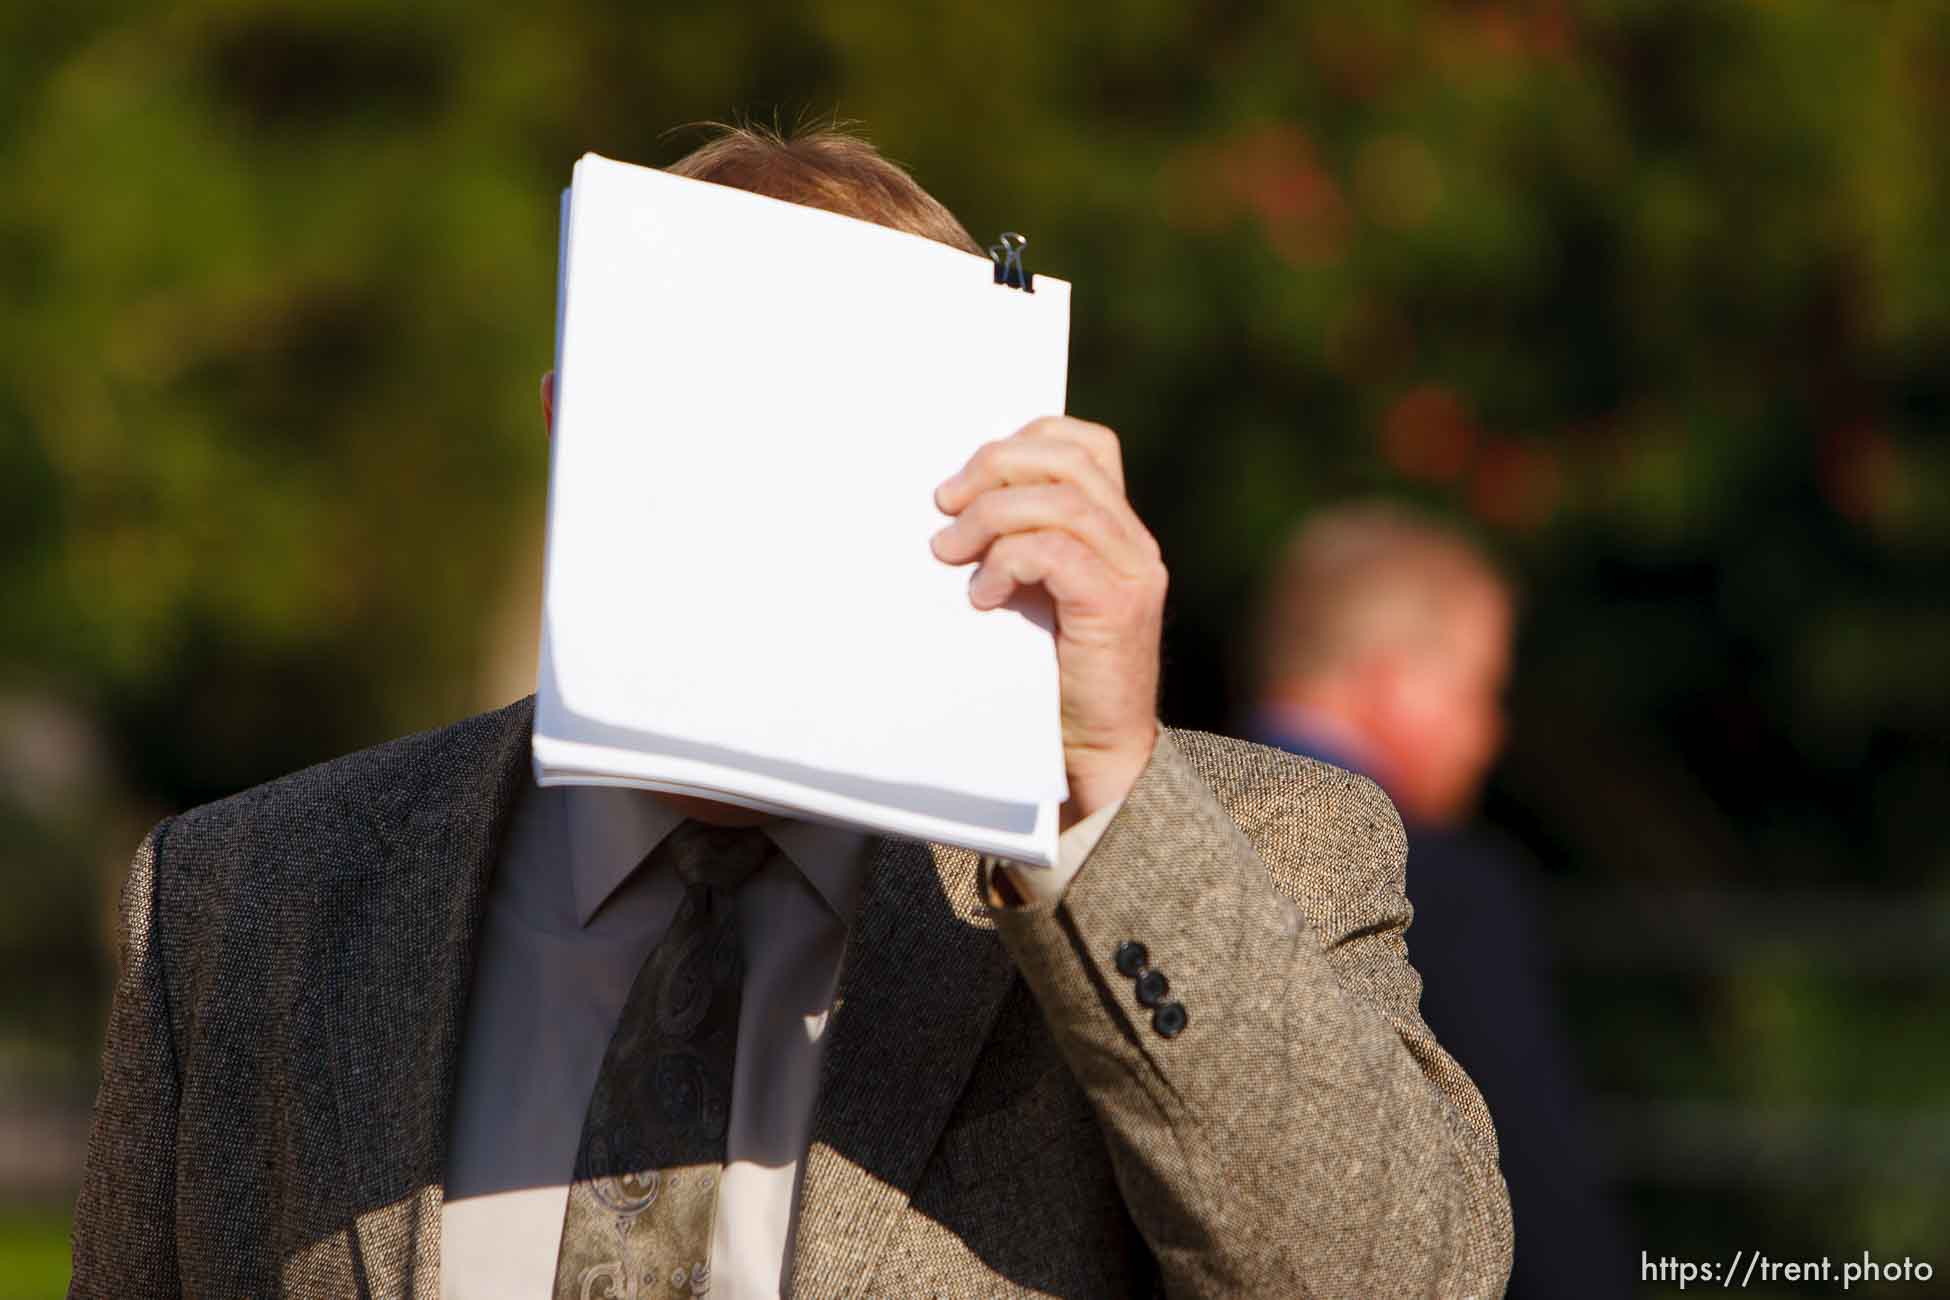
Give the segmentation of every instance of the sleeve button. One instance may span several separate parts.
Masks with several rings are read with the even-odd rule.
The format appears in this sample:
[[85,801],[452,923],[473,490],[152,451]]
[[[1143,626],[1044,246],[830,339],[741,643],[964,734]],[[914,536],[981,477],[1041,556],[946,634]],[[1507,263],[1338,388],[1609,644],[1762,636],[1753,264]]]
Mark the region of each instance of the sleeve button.
[[1169,982],[1163,971],[1152,969],[1145,972],[1137,978],[1135,986],[1137,1001],[1147,1008],[1156,1007],[1164,998],[1169,989]]
[[1142,943],[1134,941],[1126,941],[1119,944],[1114,953],[1113,960],[1120,973],[1128,977],[1134,977],[1140,974],[1148,963],[1148,951]]
[[1181,1003],[1172,1001],[1157,1007],[1153,1014],[1152,1022],[1155,1032],[1168,1039],[1177,1036],[1188,1024],[1188,1014]]

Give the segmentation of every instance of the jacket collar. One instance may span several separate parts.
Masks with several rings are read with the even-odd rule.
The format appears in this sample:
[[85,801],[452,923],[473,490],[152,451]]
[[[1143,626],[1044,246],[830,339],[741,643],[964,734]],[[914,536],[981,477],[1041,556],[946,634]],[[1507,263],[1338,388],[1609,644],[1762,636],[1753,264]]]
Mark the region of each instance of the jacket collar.
[[1014,977],[1014,967],[979,896],[979,857],[967,850],[902,838],[880,837],[857,919],[848,935],[837,1003],[828,1026],[809,1150],[802,1168],[799,1212],[791,1259],[792,1293],[799,1295],[871,1295],[874,1268],[973,1069]]
[[340,800],[372,830],[372,848],[321,881],[319,904],[332,997],[333,1084],[338,1106],[346,1191],[355,1210],[354,1233],[366,1290],[371,1294],[437,1296],[440,1216],[450,1102],[486,887],[508,818],[528,774],[532,698],[394,747],[389,761],[349,764]]
[[[366,1288],[374,1294],[439,1295],[439,1234],[451,1099],[487,888],[515,800],[530,777],[533,697],[410,743],[391,765],[354,767],[342,784],[341,799],[372,831],[371,849],[321,881],[318,898],[332,993],[333,1080],[345,1161],[344,1176]],[[878,835],[870,846],[823,1059],[791,1261],[797,1294],[858,1294],[868,1283],[884,1239],[900,1216],[976,1060],[1013,978],[1013,967],[979,898],[977,854],[943,845]]]

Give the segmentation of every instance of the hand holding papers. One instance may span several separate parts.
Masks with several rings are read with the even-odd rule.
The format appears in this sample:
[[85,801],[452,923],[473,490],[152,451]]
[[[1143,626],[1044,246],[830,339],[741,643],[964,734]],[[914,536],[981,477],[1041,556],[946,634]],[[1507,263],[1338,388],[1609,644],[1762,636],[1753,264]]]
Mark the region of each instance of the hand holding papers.
[[565,200],[541,669],[534,746],[538,780],[660,789],[955,844],[1028,862],[1052,863],[1064,778],[1056,660],[1050,625],[1015,609],[975,610],[967,600],[967,567],[949,568],[930,555],[929,539],[945,522],[932,491],[979,446],[1065,404],[1069,285],[1039,273],[1032,293],[996,284],[991,262],[918,236],[752,194],[585,155]]

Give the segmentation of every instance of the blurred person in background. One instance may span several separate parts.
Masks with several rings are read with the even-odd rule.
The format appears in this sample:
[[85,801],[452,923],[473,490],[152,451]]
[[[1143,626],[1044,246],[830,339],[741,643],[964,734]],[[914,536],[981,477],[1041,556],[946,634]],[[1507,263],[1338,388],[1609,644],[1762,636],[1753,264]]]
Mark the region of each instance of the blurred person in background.
[[1495,1118],[1518,1236],[1509,1296],[1518,1300],[1627,1295],[1627,1245],[1603,1184],[1553,986],[1544,926],[1533,898],[1539,871],[1514,845],[1473,823],[1481,785],[1502,749],[1502,697],[1511,668],[1517,601],[1511,582],[1464,535],[1416,511],[1384,501],[1320,510],[1295,533],[1276,564],[1263,602],[1256,641],[1258,684],[1248,737],[1370,776],[1388,792],[1402,815],[1409,840],[1407,891],[1415,913],[1407,936],[1411,960],[1425,980],[1421,1008],[1427,1023],[1479,1084]]

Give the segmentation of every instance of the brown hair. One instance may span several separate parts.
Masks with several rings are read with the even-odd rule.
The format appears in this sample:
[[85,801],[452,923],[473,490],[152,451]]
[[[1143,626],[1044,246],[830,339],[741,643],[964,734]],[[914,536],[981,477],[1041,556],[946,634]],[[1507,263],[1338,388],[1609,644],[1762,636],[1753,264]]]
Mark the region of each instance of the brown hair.
[[1409,645],[1438,637],[1455,607],[1488,591],[1515,603],[1519,595],[1510,576],[1461,530],[1418,510],[1388,501],[1364,501],[1318,511],[1293,533],[1275,562],[1260,613],[1254,646],[1256,686],[1263,694],[1289,682],[1333,673],[1349,662],[1382,647]]
[[904,168],[880,154],[868,140],[835,126],[786,132],[765,126],[708,123],[715,135],[664,170],[677,175],[712,182],[856,218],[922,236],[977,255],[983,251],[955,216],[916,182]]

